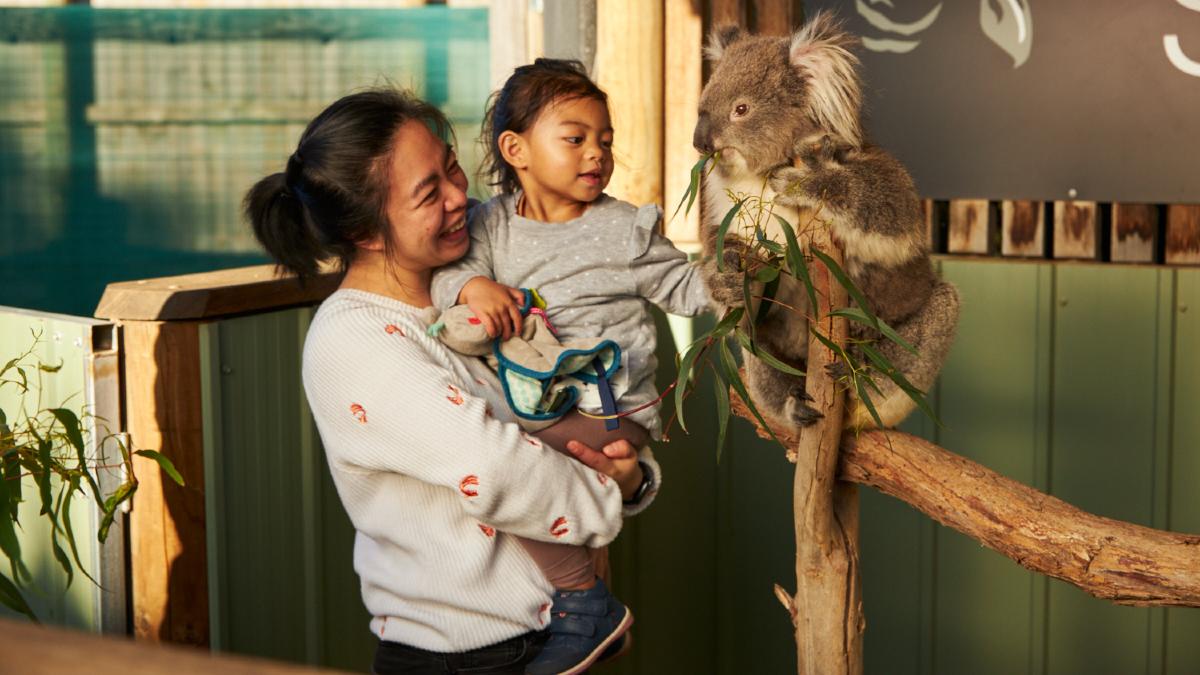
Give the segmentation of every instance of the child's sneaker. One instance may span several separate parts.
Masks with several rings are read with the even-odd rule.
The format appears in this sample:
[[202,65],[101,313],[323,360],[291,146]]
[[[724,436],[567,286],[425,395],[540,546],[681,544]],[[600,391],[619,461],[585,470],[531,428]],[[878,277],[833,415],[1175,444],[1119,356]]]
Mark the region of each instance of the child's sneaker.
[[596,585],[590,589],[578,591],[555,590],[548,629],[550,635],[539,654],[525,669],[528,675],[574,675],[585,672],[602,654],[628,630],[633,621],[632,613],[609,592],[602,579],[597,579]]

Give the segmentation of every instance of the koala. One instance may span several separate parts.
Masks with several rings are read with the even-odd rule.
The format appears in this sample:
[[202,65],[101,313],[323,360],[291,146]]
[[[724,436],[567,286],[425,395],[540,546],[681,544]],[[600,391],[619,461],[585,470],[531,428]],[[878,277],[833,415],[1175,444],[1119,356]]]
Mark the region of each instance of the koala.
[[[701,153],[719,153],[715,168],[705,177],[702,234],[706,255],[702,270],[718,310],[743,305],[743,273],[754,269],[749,245],[731,229],[724,244],[723,271],[715,259],[717,233],[721,221],[739,195],[759,196],[798,230],[804,223],[824,221],[844,252],[844,268],[874,312],[918,350],[917,356],[884,338],[874,345],[915,386],[925,392],[933,384],[953,341],[960,305],[956,289],[938,277],[930,260],[920,200],[910,175],[894,157],[865,140],[860,118],[861,90],[857,59],[851,51],[856,42],[828,13],[819,13],[790,37],[753,36],[734,26],[716,29],[705,52],[715,66],[701,96],[693,143]],[[772,303],[757,326],[758,343],[769,352],[803,371],[809,338],[807,296],[801,283],[784,274],[775,298],[798,311]],[[814,423],[821,415],[809,405],[803,378],[786,374],[746,354],[747,387],[763,413],[795,430]],[[877,373],[873,379],[883,394],[872,392],[872,400],[885,427],[895,426],[913,410],[916,404],[886,376]],[[869,412],[853,393],[847,407],[846,426],[857,429],[876,425]],[[851,321],[851,339],[881,338],[877,331]],[[772,216],[765,224],[768,236],[782,243],[782,232]],[[845,375],[845,363],[832,366],[834,377]],[[850,350],[860,364],[867,361],[851,344]]]

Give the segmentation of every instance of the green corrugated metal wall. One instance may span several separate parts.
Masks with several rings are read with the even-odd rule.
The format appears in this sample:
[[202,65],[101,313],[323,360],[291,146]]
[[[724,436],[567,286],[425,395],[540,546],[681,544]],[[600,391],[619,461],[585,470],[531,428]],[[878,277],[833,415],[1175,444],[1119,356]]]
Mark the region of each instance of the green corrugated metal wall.
[[[906,426],[972,459],[1095,513],[1161,528],[1200,533],[1200,498],[1192,485],[1200,474],[1200,357],[1192,347],[1200,345],[1200,269],[945,260],[942,269],[964,295],[960,335],[934,396],[944,429],[914,417]],[[206,419],[213,427],[210,522],[222,524],[210,532],[214,641],[234,651],[365,669],[371,648],[350,559],[350,531],[327,477],[298,382],[299,348],[311,309],[222,321],[206,329]],[[862,490],[862,549],[867,673],[1194,673],[1200,671],[1200,610],[1118,607],[1031,572],[926,518],[901,502]],[[789,621],[770,591],[774,582],[792,588],[791,470],[780,449],[754,438],[747,424],[735,422],[720,465],[715,463],[711,394],[703,385],[691,400],[690,431],[657,451],[668,475],[655,507],[628,523],[612,552],[618,593],[636,611],[635,651],[610,673],[726,673],[795,671]]]

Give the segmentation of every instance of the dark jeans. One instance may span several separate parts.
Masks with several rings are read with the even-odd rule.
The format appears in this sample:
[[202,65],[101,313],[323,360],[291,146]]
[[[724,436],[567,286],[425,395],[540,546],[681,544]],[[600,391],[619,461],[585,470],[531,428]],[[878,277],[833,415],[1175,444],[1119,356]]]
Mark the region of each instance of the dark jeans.
[[380,641],[375,656],[372,672],[378,675],[441,674],[467,673],[481,675],[522,674],[525,666],[539,653],[548,636],[544,630],[529,633],[498,643],[465,652],[453,653],[442,653],[429,651],[390,641]]

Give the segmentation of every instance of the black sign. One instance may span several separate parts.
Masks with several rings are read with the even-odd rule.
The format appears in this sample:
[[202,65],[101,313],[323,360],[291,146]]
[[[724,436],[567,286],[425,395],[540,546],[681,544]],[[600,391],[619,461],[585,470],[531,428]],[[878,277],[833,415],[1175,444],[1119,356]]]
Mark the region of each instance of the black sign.
[[872,139],[907,164],[924,196],[937,198],[1052,199],[1173,203],[1200,203],[1200,0],[856,0],[806,0],[806,13],[832,9],[864,43],[858,52],[863,61],[866,125]]

